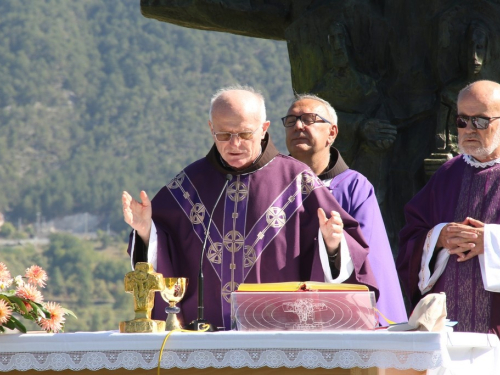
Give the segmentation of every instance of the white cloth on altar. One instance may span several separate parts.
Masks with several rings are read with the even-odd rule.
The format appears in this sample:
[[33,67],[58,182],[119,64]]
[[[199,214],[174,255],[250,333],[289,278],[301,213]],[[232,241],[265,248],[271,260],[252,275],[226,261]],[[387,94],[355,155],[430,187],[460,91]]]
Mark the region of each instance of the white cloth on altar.
[[[174,332],[166,343],[161,362],[161,368],[219,368],[226,367],[239,368],[243,367],[258,368],[262,367],[307,368],[367,368],[371,367],[405,369],[428,370],[428,374],[444,374],[463,375],[468,374],[495,375],[500,365],[500,342],[496,335],[488,334],[453,332],[390,332],[383,330],[367,331],[301,332],[292,331],[242,332],[235,331],[208,333],[190,332]],[[160,349],[167,332],[152,334],[122,334],[115,331],[101,332],[86,332],[51,334],[41,333],[0,335],[0,371],[55,370],[59,371],[68,370],[76,371],[84,369],[151,369],[157,367]]]

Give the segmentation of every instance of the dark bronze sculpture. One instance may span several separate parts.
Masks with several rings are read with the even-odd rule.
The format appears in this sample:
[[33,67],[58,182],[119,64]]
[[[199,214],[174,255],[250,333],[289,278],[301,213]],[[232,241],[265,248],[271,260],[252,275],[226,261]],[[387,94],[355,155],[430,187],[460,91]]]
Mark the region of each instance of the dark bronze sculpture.
[[404,223],[403,206],[421,188],[436,169],[457,152],[454,119],[457,92],[468,83],[480,79],[500,80],[500,69],[496,67],[499,53],[492,36],[499,35],[500,0],[304,0],[300,1],[284,0],[141,0],[141,10],[144,16],[191,28],[228,32],[241,35],[287,41],[291,67],[293,89],[298,93],[312,92],[329,101],[339,114],[339,135],[335,143],[350,166],[367,176],[375,187],[393,249],[397,248],[398,234]]

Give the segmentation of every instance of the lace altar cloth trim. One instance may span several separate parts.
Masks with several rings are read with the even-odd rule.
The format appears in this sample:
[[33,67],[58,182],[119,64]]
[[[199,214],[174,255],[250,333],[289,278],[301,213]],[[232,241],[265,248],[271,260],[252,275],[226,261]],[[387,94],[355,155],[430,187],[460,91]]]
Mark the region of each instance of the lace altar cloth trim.
[[[171,368],[221,368],[225,367],[238,368],[246,367],[253,368],[267,367],[276,368],[282,367],[293,368],[299,367],[310,368],[342,368],[346,369],[355,367],[364,368],[372,367],[421,370],[438,368],[442,365],[443,359],[439,351],[419,352],[401,352],[377,350],[340,350],[282,349],[278,350],[260,349],[233,349],[229,350],[165,350],[162,357],[161,367],[166,369]],[[86,369],[97,370],[105,368],[111,370],[122,368],[129,370],[140,368],[145,369],[157,368],[159,351],[147,350],[145,351],[112,351],[52,353],[48,352],[26,353],[0,353],[0,371],[54,370],[59,371],[68,369],[75,371]]]

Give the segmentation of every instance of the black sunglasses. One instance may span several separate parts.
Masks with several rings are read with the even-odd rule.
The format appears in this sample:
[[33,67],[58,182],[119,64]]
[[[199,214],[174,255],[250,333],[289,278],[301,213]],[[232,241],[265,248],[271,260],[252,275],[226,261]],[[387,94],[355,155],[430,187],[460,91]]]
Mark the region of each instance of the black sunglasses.
[[469,120],[470,119],[473,128],[478,129],[484,130],[488,128],[491,121],[492,120],[500,118],[500,117],[487,117],[473,116],[457,115],[456,120],[456,126],[459,128],[466,128]]

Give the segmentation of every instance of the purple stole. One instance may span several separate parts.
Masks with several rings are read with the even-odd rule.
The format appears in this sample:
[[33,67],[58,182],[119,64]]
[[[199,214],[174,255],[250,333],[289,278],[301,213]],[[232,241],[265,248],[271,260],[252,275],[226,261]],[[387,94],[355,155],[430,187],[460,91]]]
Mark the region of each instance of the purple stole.
[[[231,294],[245,279],[257,260],[269,244],[278,234],[292,216],[302,205],[312,191],[324,185],[311,171],[305,170],[299,174],[278,196],[249,230],[245,232],[247,215],[248,195],[251,174],[241,175],[234,175],[230,181],[225,193],[223,227],[219,229],[213,219],[209,229],[206,248],[205,261],[209,261],[221,283],[221,303],[225,326],[230,327],[231,303]],[[184,172],[181,172],[166,186],[192,225],[194,231],[203,245],[204,238],[210,219],[210,215],[200,197],[196,188]]]
[[[488,332],[492,310],[491,305],[491,293],[484,289],[478,257],[465,262],[456,262],[456,257],[450,257],[442,277],[444,281],[444,290],[447,295],[447,303],[448,317],[459,322],[459,331]],[[459,197],[454,216],[454,222],[461,222],[468,216],[486,223],[500,223],[500,167],[492,167],[479,170],[467,165],[464,170]]]

